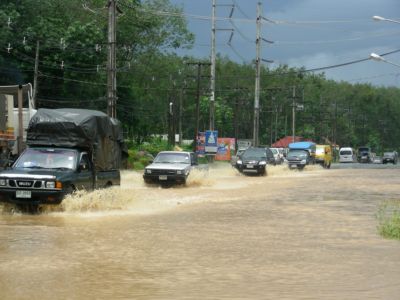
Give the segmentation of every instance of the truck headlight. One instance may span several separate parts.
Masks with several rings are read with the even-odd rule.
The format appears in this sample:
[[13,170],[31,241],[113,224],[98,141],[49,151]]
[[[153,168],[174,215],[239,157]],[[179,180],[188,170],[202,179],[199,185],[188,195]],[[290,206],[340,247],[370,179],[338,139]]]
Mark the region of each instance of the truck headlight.
[[237,164],[242,164],[242,160],[237,160]]
[[6,186],[6,179],[0,179],[0,186]]
[[179,176],[180,174],[181,176],[182,172],[181,170],[177,170],[176,172]]
[[259,165],[266,165],[266,161],[261,161],[260,160]]
[[306,160],[304,159],[302,160],[301,161],[302,164],[306,164]]
[[145,171],[147,174],[151,174],[152,173],[151,169],[147,169]]
[[47,181],[46,184],[46,188],[53,189],[54,189],[56,185],[55,181]]

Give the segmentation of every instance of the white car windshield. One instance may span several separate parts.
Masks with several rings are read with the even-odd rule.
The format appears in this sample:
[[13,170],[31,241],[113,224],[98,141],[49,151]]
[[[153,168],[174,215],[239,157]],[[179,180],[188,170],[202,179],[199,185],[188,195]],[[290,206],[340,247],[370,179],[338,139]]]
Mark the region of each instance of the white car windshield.
[[37,149],[29,148],[24,152],[16,162],[14,168],[27,168],[50,169],[74,169],[77,159],[77,152],[71,150],[65,149]]
[[159,153],[155,159],[154,162],[157,163],[181,163],[190,164],[190,156],[186,153]]

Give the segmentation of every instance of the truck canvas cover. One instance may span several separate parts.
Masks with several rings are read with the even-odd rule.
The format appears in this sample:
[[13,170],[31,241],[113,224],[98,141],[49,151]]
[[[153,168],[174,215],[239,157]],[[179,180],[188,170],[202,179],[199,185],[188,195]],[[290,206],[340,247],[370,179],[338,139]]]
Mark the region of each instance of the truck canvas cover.
[[37,112],[31,119],[27,131],[27,145],[32,146],[45,146],[75,148],[84,149],[92,153],[96,170],[102,171],[116,169],[120,169],[123,147],[123,136],[119,120],[108,117],[105,113],[99,111],[83,109],[71,109],[67,108],[61,109],[48,109],[40,108]]
[[316,144],[312,142],[304,141],[306,142],[300,142],[290,143],[289,145],[289,149],[303,150],[307,150],[311,152],[315,152],[316,150]]

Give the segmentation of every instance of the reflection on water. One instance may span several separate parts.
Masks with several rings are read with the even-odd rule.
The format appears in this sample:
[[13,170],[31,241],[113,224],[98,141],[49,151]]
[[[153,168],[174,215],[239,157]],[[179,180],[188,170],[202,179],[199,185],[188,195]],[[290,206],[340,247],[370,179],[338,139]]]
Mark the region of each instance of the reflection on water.
[[206,171],[193,171],[186,185],[164,188],[157,185],[145,185],[140,173],[129,171],[122,172],[122,186],[88,193],[81,191],[68,198],[59,206],[45,209],[38,215],[23,214],[1,204],[0,227],[0,299],[280,299],[397,299],[400,289],[400,242],[382,239],[377,233],[375,214],[381,202],[390,199],[399,199],[400,169],[363,170],[353,169],[324,170],[318,166],[309,166],[304,171],[290,170],[284,166],[268,167],[268,177],[243,176],[226,164],[216,164]]

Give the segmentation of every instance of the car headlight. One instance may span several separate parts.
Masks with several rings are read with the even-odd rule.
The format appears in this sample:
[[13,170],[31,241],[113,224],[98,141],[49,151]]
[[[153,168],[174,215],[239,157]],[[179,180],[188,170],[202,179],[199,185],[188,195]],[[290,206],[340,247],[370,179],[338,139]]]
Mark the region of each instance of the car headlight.
[[6,186],[6,179],[0,179],[0,186]]
[[242,164],[242,160],[237,160],[237,164]]
[[302,160],[301,161],[302,164],[306,164],[306,159],[304,159]]
[[176,172],[179,176],[180,174],[181,176],[182,172],[181,170],[177,170]]
[[47,181],[46,184],[46,188],[54,189],[56,185],[55,181]]
[[145,171],[147,174],[151,174],[152,173],[151,169],[147,169]]
[[265,161],[261,161],[260,160],[259,165],[265,165],[268,163]]

